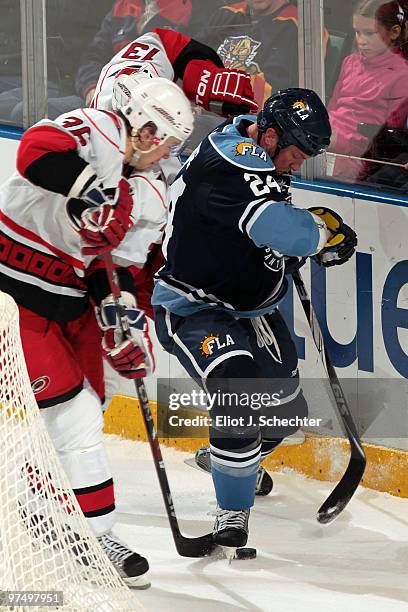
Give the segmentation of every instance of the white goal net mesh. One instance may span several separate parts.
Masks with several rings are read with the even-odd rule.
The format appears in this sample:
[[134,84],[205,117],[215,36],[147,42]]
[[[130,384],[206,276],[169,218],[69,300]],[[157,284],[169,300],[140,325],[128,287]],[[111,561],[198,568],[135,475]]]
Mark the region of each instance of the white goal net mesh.
[[[0,591],[58,591],[63,593],[63,604],[57,610],[81,611],[142,610],[134,593],[128,589],[103,552],[83,516],[46,430],[31,388],[24,359],[19,332],[18,308],[10,296],[0,292]],[[39,597],[28,593],[9,609],[20,610],[56,610]]]

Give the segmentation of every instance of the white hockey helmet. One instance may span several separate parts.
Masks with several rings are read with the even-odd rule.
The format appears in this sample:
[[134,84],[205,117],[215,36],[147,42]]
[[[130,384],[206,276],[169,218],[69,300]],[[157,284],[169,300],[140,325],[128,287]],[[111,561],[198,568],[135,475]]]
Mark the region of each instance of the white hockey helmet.
[[154,124],[155,130],[155,144],[159,145],[170,137],[176,138],[182,144],[193,131],[194,119],[190,103],[180,88],[170,80],[155,76],[151,68],[147,66],[132,74],[120,73],[114,82],[112,101],[112,107],[114,111],[119,112],[129,121],[134,137],[145,126]]

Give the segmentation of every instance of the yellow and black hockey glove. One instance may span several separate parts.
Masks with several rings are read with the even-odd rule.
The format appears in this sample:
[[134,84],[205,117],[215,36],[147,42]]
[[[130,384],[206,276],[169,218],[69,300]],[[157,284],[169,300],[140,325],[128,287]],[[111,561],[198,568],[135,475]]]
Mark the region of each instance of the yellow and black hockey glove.
[[322,219],[326,225],[327,229],[333,234],[320,252],[312,257],[320,265],[327,267],[337,265],[341,265],[350,259],[355,252],[355,248],[357,244],[357,236],[353,229],[344,223],[339,214],[329,208],[321,207],[308,208],[308,210]]

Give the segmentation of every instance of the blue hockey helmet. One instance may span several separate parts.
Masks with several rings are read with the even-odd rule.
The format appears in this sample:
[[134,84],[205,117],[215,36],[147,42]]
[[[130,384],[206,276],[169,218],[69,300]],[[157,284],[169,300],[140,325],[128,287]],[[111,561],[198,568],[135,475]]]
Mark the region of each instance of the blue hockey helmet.
[[306,154],[310,156],[315,156],[322,153],[328,148],[332,132],[327,111],[321,99],[313,90],[300,88],[288,88],[277,92],[267,99],[262,110],[257,117],[258,130],[260,135],[270,127],[275,128],[279,135],[278,151],[291,145],[295,145]]

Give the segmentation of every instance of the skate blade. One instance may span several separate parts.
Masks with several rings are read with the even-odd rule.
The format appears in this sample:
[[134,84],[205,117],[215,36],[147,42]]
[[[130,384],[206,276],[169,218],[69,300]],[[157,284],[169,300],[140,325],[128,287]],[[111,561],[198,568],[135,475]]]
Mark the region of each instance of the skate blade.
[[230,565],[233,559],[236,558],[236,553],[237,547],[234,547],[222,546],[223,551],[225,556],[228,561],[229,565]]
[[194,458],[186,459],[185,458],[184,463],[190,467],[192,467],[198,470],[203,473],[209,474],[211,473],[200,466],[196,464],[195,458],[193,457]]
[[122,579],[129,588],[141,590],[148,589],[151,585],[149,579],[144,575],[132,577],[122,575]]

